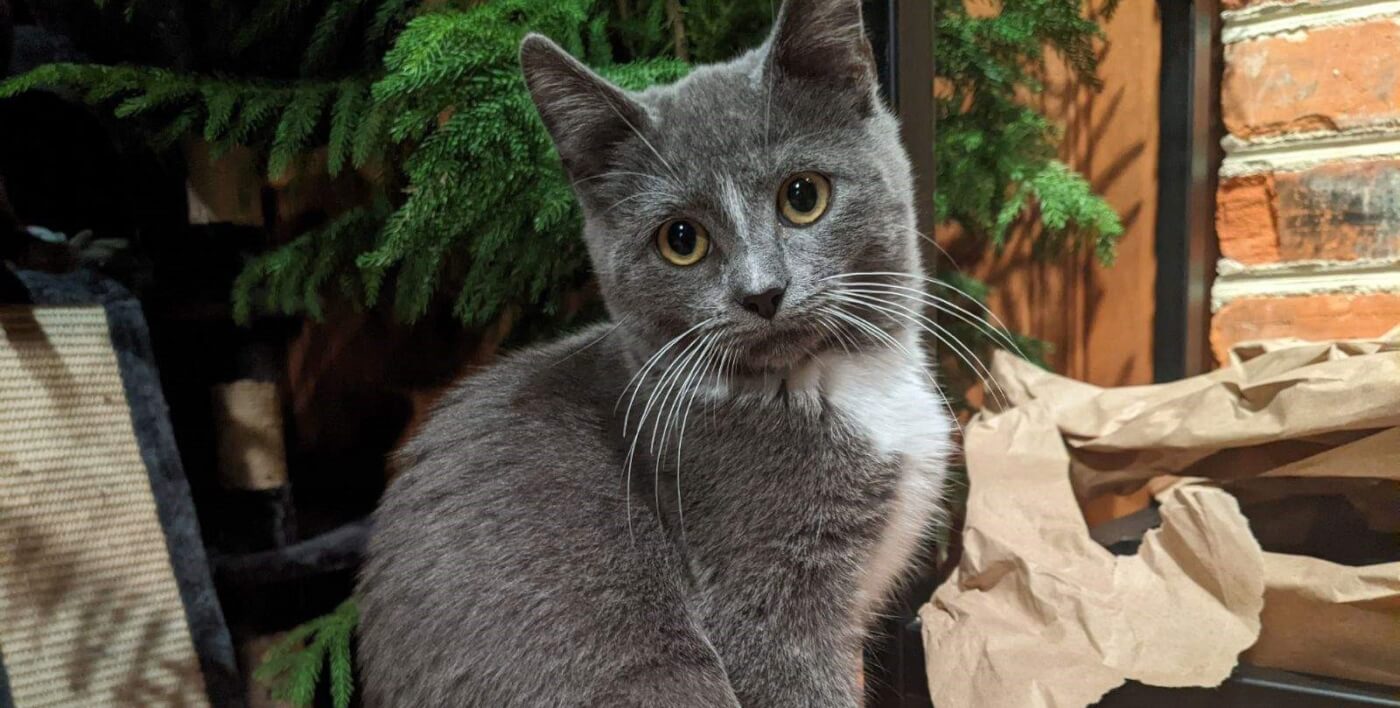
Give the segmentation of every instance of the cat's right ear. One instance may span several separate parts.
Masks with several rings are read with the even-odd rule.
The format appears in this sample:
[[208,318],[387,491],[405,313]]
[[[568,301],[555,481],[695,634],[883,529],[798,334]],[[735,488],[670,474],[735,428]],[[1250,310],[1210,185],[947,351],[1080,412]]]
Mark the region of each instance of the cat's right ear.
[[576,181],[597,175],[608,168],[614,148],[632,133],[643,130],[649,124],[645,109],[619,88],[595,73],[544,36],[532,32],[523,39],[520,50],[520,62],[530,93],[571,180]]

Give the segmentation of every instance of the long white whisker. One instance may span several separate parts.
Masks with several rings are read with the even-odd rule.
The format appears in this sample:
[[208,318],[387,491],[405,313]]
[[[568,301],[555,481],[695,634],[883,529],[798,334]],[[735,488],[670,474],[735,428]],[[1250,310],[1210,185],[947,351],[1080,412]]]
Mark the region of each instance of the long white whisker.
[[[635,385],[637,389],[633,391],[632,398],[629,402],[628,409],[629,414],[638,392],[642,381],[651,368],[659,361],[662,356],[685,337],[700,328],[712,322],[714,318],[709,318],[697,324],[673,338],[661,347],[643,364],[625,387],[615,403],[613,412],[615,414],[622,399],[627,396],[627,391]],[[625,416],[623,427],[624,435],[627,429],[627,420]]]
[[[820,279],[823,281],[835,279],[865,276],[878,276],[910,278],[951,290],[961,295],[991,317],[993,323],[1003,331],[1011,331],[993,310],[963,290],[949,283],[925,275],[906,272],[886,272],[856,272],[839,274]],[[1023,352],[1017,349],[1017,353],[1026,358]]]
[[549,369],[566,361],[601,342],[616,331],[623,324],[629,319],[631,315],[627,315],[622,318],[611,327],[602,335],[582,346],[572,352],[549,365]]
[[[845,293],[870,297],[889,305],[896,306],[908,311],[917,313],[915,309],[888,300],[883,296],[890,295],[907,299],[922,305],[936,306],[921,298],[900,292],[893,292],[885,290],[864,290],[855,288],[841,290]],[[922,321],[944,333],[950,338],[957,341],[956,337],[952,333],[932,319],[919,315]],[[979,321],[974,322],[958,316],[959,320],[966,322],[982,333],[991,336],[983,327],[979,326]],[[967,356],[976,357],[975,351],[968,344],[958,341]],[[990,378],[990,368],[983,363],[983,369]],[[948,345],[956,351],[958,347]]]
[[[716,372],[716,387],[723,386],[723,394],[726,398],[733,395],[734,391],[732,381],[733,367],[737,359],[735,350],[726,344],[720,364]],[[709,421],[710,431],[716,430],[715,422],[718,406],[712,406]]]
[[660,398],[656,419],[649,444],[649,451],[654,454],[657,449],[656,445],[658,434],[662,432],[662,419],[672,395],[677,392],[677,385],[689,369],[693,367],[693,362],[697,362],[707,349],[710,343],[718,334],[711,332],[701,339],[699,344],[681,361],[676,364],[674,374],[667,373],[669,380],[665,382],[665,393]]
[[[765,151],[769,148],[771,141],[770,131],[771,125],[771,110],[773,90],[775,81],[775,67],[771,58],[776,46],[769,50],[769,58],[765,62],[764,70],[767,75],[768,82],[765,104],[764,143]],[[770,0],[770,16],[775,16],[772,0]],[[774,39],[775,45],[780,39]]]
[[848,338],[845,333],[841,331],[840,327],[835,323],[825,314],[819,310],[818,313],[818,322],[831,332],[845,353],[850,354],[852,350],[851,349]]
[[[698,384],[691,390],[691,394],[685,405],[685,412],[681,419],[677,438],[676,459],[676,489],[678,518],[681,534],[682,546],[686,544],[686,531],[682,497],[681,476],[682,454],[685,428],[696,396],[703,385],[704,376],[703,374]],[[717,365],[722,360],[718,357],[712,356],[707,358],[704,375],[708,375],[710,366],[712,363]],[[725,352],[729,351],[727,346],[721,345]]]
[[[877,341],[884,341],[905,354],[912,361],[922,363],[922,360],[911,352],[901,343],[891,335],[863,318],[833,305],[826,310],[830,314],[874,336]],[[964,432],[955,412],[942,389],[925,368],[923,372],[935,392],[937,392],[958,431],[961,437]]]
[[1004,328],[999,329],[983,318],[963,308],[952,301],[916,288],[911,288],[892,284],[869,281],[842,281],[841,286],[846,289],[851,286],[880,288],[905,298],[919,300],[951,315],[977,329],[999,345],[1004,345],[1023,358],[1028,358],[1011,337],[1007,335]]
[[578,179],[571,182],[571,184],[576,186],[588,182],[601,179],[624,176],[635,176],[656,181],[666,183],[665,179],[656,175],[633,171],[612,171]]
[[708,371],[711,357],[718,343],[717,337],[708,344],[705,350],[700,354],[680,388],[679,393],[673,403],[671,411],[668,415],[665,429],[662,434],[662,453],[664,456],[665,443],[682,403],[689,391],[693,397],[693,384],[696,388],[703,383],[704,372]]
[[667,198],[671,196],[668,193],[654,190],[648,190],[628,195],[618,200],[601,211],[599,215],[604,215],[609,213],[617,207],[624,203],[640,198],[651,196],[652,197]]
[[849,350],[846,348],[844,343],[837,337],[836,332],[828,320],[824,315],[817,314],[815,322],[834,341],[837,343],[849,354]]
[[[662,380],[652,389],[631,442],[625,463],[625,505],[630,539],[635,543],[630,513],[631,488],[630,481],[637,444],[641,433],[645,426],[645,420],[655,400],[657,389],[664,385],[665,377],[674,369],[678,367],[673,362],[662,375]],[[691,339],[680,352],[678,358],[684,356],[694,348],[700,340]],[[623,434],[626,435],[627,427],[627,421],[625,417],[623,427]],[[684,334],[671,341],[678,341]],[[631,405],[629,402],[628,415],[630,415]],[[639,382],[637,391],[641,391]],[[701,326],[697,325],[692,330]],[[636,395],[634,390],[634,401]]]
[[946,331],[934,321],[907,307],[881,298],[844,292],[843,296],[853,298],[850,302],[868,307],[902,319],[931,334],[943,344],[951,349],[979,378],[986,387],[989,394],[995,397],[1002,409],[1009,407],[1004,393],[994,381],[989,371],[969,348],[957,341],[955,337],[946,336]]
[[948,251],[933,238],[915,228],[903,225],[896,225],[896,227],[912,233],[928,243],[943,255],[957,270],[962,271],[961,267]]
[[[662,399],[662,409],[657,416],[657,427],[661,429],[661,441],[659,450],[655,447],[656,429],[653,432],[654,478],[654,491],[658,508],[660,508],[660,489],[659,474],[664,462],[666,451],[666,442],[677,419],[677,413],[702,364],[706,362],[715,345],[717,334],[712,332],[706,339],[706,343],[699,349],[682,381],[678,377],[679,385],[673,383],[672,387],[675,397],[671,403],[669,412],[664,412],[668,400]],[[663,413],[666,419],[663,427],[661,421]]]

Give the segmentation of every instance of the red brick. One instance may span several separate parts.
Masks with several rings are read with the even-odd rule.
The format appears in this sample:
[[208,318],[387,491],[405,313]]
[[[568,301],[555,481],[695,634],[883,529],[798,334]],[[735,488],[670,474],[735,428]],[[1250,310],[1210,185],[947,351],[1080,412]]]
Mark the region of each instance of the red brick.
[[1278,249],[1284,260],[1311,259],[1350,260],[1361,258],[1386,258],[1400,256],[1400,160],[1380,161],[1326,165],[1298,173],[1281,173],[1275,176]]
[[1234,344],[1248,340],[1294,337],[1310,340],[1321,340],[1374,337],[1381,335],[1400,324],[1400,293],[1373,293],[1369,294],[1324,294],[1289,297],[1239,299],[1227,303],[1215,314],[1211,324],[1211,346],[1219,363],[1227,360],[1229,350]]
[[1342,260],[1400,257],[1400,159],[1325,165],[1301,172],[1255,175],[1224,180],[1219,187],[1216,220],[1221,252],[1224,256],[1248,264],[1311,259]]
[[1228,44],[1225,50],[1226,64],[1222,80],[1222,108],[1225,125],[1232,134],[1242,137],[1312,130],[1335,130],[1400,121],[1400,24],[1388,19],[1363,23],[1305,30],[1304,38],[1271,36]]
[[1221,255],[1248,264],[1275,262],[1281,259],[1275,211],[1276,199],[1273,176],[1266,174],[1223,180],[1219,188],[1217,198],[1216,225]]

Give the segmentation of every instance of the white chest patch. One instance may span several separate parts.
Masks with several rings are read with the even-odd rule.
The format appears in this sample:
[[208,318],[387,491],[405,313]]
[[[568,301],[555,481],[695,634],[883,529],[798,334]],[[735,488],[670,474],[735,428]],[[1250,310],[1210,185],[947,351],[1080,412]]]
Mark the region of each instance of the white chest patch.
[[863,431],[877,452],[900,460],[900,475],[886,527],[872,555],[865,562],[861,578],[859,612],[867,613],[876,609],[909,565],[910,558],[940,511],[952,422],[946,405],[930,379],[916,345],[911,341],[908,347],[919,359],[895,349],[856,354],[837,353],[825,355],[804,371],[803,380],[791,382],[801,388],[816,387],[836,409]]

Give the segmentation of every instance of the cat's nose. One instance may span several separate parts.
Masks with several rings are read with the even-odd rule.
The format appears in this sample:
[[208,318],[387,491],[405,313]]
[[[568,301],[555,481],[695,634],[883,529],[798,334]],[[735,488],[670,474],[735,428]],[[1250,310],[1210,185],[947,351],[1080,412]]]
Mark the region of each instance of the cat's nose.
[[766,319],[771,319],[775,316],[786,290],[782,287],[772,287],[761,292],[747,295],[740,299],[742,306],[746,309]]

